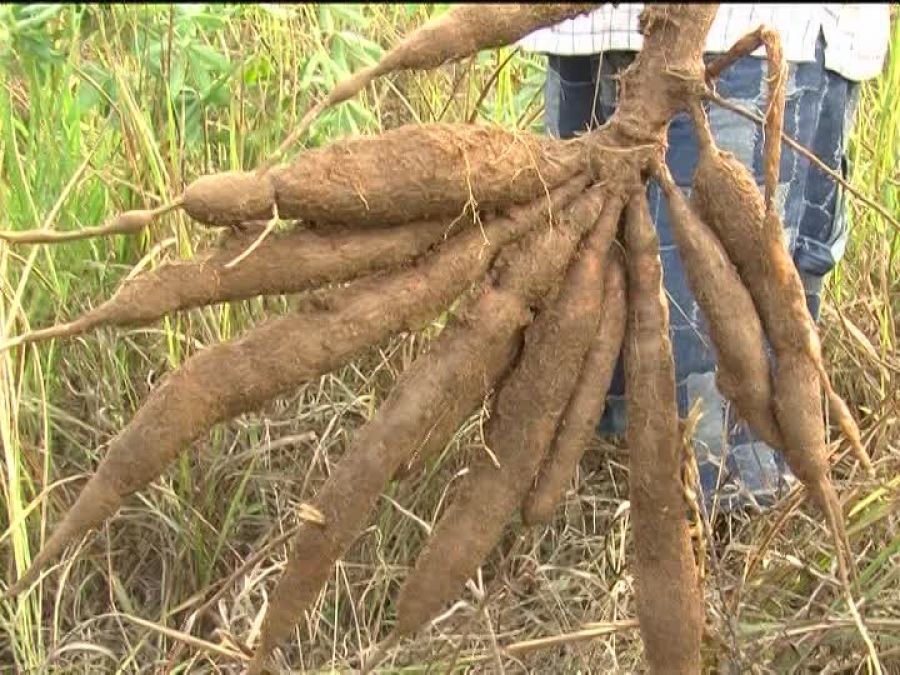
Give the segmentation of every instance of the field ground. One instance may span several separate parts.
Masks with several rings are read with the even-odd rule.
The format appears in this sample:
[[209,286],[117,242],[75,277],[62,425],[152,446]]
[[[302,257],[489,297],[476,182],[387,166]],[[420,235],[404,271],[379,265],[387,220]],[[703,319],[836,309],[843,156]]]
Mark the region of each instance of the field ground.
[[[444,5],[148,5],[4,5],[0,13],[0,229],[73,229],[99,224],[113,211],[152,207],[202,173],[255,165],[277,146],[311,101]],[[0,671],[35,672],[160,672],[168,662],[175,672],[237,672],[239,642],[254,640],[285,555],[282,536],[296,525],[296,507],[316,490],[358,426],[368,419],[396,377],[441,325],[401,337],[261,411],[216,428],[151,488],[136,496],[97,534],[76,545],[35,592],[0,606]],[[599,445],[589,453],[551,527],[511,530],[466,597],[414,643],[402,643],[383,666],[415,670],[497,666],[543,672],[630,671],[641,659],[634,617],[625,455],[620,448]],[[191,311],[139,330],[102,329],[78,338],[0,354],[0,556],[7,581],[20,573],[104,452],[104,447],[161,377],[206,345],[233,338],[268,314],[288,311],[292,300],[273,298]],[[845,258],[829,280],[822,323],[826,355],[838,389],[850,403],[881,478],[873,483],[841,461],[835,471],[861,576],[858,592],[885,672],[900,672],[900,539],[897,510],[900,479],[900,233],[880,215],[851,197],[852,237]],[[874,672],[838,591],[829,538],[815,513],[793,496],[770,514],[716,517],[707,580],[707,610],[715,651],[759,672],[806,672],[836,665],[848,672]],[[480,414],[452,442],[435,472],[385,493],[376,518],[335,571],[314,612],[299,627],[287,654],[297,669],[345,668],[391,628],[393,599],[466,456],[482,451]],[[212,234],[174,214],[142,236],[47,246],[0,247],[0,339],[74,316],[106,298],[129,270],[192,254],[212,241]],[[310,144],[420,121],[476,119],[541,132],[543,61],[504,49],[428,74],[405,74],[378,82],[355,100],[325,115],[311,130]],[[882,78],[866,84],[852,146],[853,184],[900,218],[900,24],[894,22],[892,53]],[[228,579],[222,594],[198,622],[185,623]],[[243,576],[228,578],[257,551],[266,556]]]

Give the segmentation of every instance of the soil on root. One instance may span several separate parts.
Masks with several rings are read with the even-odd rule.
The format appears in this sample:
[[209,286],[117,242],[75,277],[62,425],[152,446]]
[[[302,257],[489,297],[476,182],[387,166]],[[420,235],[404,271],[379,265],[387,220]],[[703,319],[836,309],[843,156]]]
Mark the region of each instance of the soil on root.
[[36,579],[39,570],[57,557],[70,542],[115,513],[124,498],[155,480],[186,446],[217,423],[231,419],[347,362],[367,347],[403,330],[413,330],[435,316],[487,272],[499,248],[549,219],[548,211],[561,208],[582,191],[588,180],[577,177],[545,199],[511,210],[510,215],[487,223],[484,232],[473,228],[445,242],[431,255],[410,268],[381,277],[367,277],[327,295],[324,309],[267,321],[236,341],[216,345],[189,358],[179,369],[168,375],[111,443],[107,456],[24,576],[8,592],[12,596]]
[[687,522],[687,505],[683,497],[674,365],[669,334],[668,309],[664,294],[657,238],[653,229],[645,196],[641,192],[630,202],[626,217],[626,255],[628,259],[628,318],[624,354],[627,408],[626,440],[629,454],[629,495],[633,528],[637,583],[636,594],[637,611],[646,657],[652,672],[690,674],[700,672],[700,648],[703,623],[703,600]]
[[525,132],[513,132],[500,127],[447,123],[408,125],[374,136],[358,136],[303,152],[290,163],[274,167],[263,177],[253,173],[231,172],[200,177],[184,191],[184,209],[200,223],[221,226],[271,218],[276,202],[279,217],[360,227],[379,226],[462,214],[465,209],[498,209],[513,204],[529,203],[583,170],[583,142],[578,140],[562,142]]
[[[461,483],[457,494],[433,531],[398,599],[398,635],[412,634],[459,594],[464,584],[496,544],[511,515],[521,503],[552,441],[557,424],[574,388],[584,358],[600,318],[604,264],[617,227],[622,201],[610,196],[598,220],[589,206],[579,217],[589,224],[597,223],[567,275],[555,302],[541,312],[526,332],[522,356],[500,389],[487,431],[487,445],[499,468],[485,454],[481,454]],[[505,269],[515,278],[530,270],[511,265]],[[561,255],[565,250],[554,249],[553,255]]]
[[[773,210],[766,212],[762,197],[749,171],[732,156],[715,148],[708,136],[708,128],[701,127],[701,152],[695,176],[694,199],[705,220],[718,234],[752,296],[775,356],[774,395],[775,416],[782,434],[784,455],[792,471],[809,490],[825,517],[833,537],[842,577],[846,579],[852,572],[852,555],[835,490],[830,481],[826,457],[825,422],[821,407],[822,382],[827,378],[822,362],[817,330],[808,309],[801,280],[782,240],[774,235],[783,231],[780,220]],[[858,456],[867,461],[864,449],[857,447]],[[844,420],[855,428],[855,422]]]
[[610,252],[603,290],[602,319],[584,361],[575,390],[559,423],[551,449],[544,461],[534,485],[525,499],[522,509],[523,522],[528,526],[549,522],[595,432],[596,426],[603,413],[607,394],[622,345],[625,329],[626,306],[624,261],[617,247],[613,247]]
[[387,54],[375,68],[376,75],[403,69],[431,69],[480,51],[509,45],[541,26],[548,26],[600,7],[603,3],[567,3],[535,5],[500,4],[478,4],[459,6],[420,27]]
[[[805,304],[805,295],[799,275],[788,254],[781,231],[776,239],[767,225],[764,199],[750,172],[733,154],[719,150],[713,144],[705,118],[694,114],[695,124],[699,123],[700,155],[693,179],[692,203],[703,221],[714,231],[751,295],[768,339],[776,352],[807,345],[814,327]],[[801,313],[786,306],[796,304],[799,297],[804,307]]]
[[426,435],[410,457],[397,471],[395,479],[406,480],[427,470],[430,461],[444,449],[450,441],[462,422],[483,404],[485,399],[484,393],[472,390],[467,392],[463,392],[456,398],[446,402],[444,411],[427,431]]
[[263,241],[257,249],[235,266],[228,265],[251,244],[257,235],[252,232],[227,236],[221,245],[189,261],[168,262],[155,269],[123,281],[112,297],[96,308],[69,322],[37,330],[14,338],[0,348],[80,334],[103,325],[134,326],[152,322],[170,313],[225,302],[242,300],[260,296],[297,293],[335,282],[345,282],[364,275],[401,266],[424,254],[447,234],[472,225],[470,217],[465,223],[433,221],[416,222],[380,231],[298,231],[273,235]]
[[[295,540],[285,573],[276,588],[250,673],[258,672],[270,652],[287,637],[302,612],[315,600],[333,565],[357,536],[385,485],[444,415],[455,414],[455,430],[466,415],[447,402],[485,394],[512,358],[511,346],[519,347],[521,333],[531,318],[530,305],[546,293],[564,268],[586,227],[584,221],[565,215],[561,224],[531,231],[508,261],[515,274],[498,272],[495,280],[486,280],[482,293],[471,299],[457,321],[440,337],[435,348],[416,361],[371,422],[360,430],[347,454],[343,457],[312,503],[325,515],[326,526],[303,525]],[[596,210],[602,193],[595,189],[579,196],[568,209],[581,217]]]
[[673,234],[689,285],[708,325],[708,330],[717,354],[717,384],[722,394],[735,405],[738,412],[762,440],[776,448],[782,448],[783,442],[773,410],[770,364],[765,347],[765,335],[753,300],[726,252],[714,233],[699,217],[675,184],[664,164],[657,163],[655,174],[666,198]]
[[482,397],[512,361],[519,346],[519,332],[530,320],[530,314],[520,296],[490,288],[443,334],[429,352],[417,359],[401,378],[374,418],[357,433],[349,450],[333,468],[331,474],[312,502],[325,518],[325,525],[302,524],[292,543],[287,565],[272,594],[250,674],[257,671],[273,649],[287,639],[301,614],[312,606],[331,574],[334,563],[348,550],[368,521],[380,495],[397,469],[438,425],[452,433],[467,416],[463,408],[453,405],[456,400]]

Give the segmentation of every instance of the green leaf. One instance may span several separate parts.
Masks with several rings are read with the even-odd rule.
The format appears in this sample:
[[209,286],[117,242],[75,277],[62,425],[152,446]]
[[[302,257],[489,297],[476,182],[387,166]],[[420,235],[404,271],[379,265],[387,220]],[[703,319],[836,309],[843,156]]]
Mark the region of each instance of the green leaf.
[[352,31],[340,31],[335,35],[349,47],[362,63],[369,65],[375,62],[381,58],[384,52],[381,46],[374,42]]
[[193,83],[194,83],[199,93],[207,92],[212,82],[212,78],[207,69],[203,67],[199,60],[192,59],[188,59],[189,69]]
[[332,12],[336,5],[328,5],[320,4],[318,7],[319,21],[321,29],[326,33],[330,33],[334,32],[335,28],[334,20]]
[[360,121],[361,125],[367,128],[378,128],[378,122],[376,117],[373,112],[366,107],[362,105],[356,100],[351,99],[346,102],[346,104],[356,118],[356,119]]
[[201,100],[202,105],[227,106],[229,99],[229,91],[226,85],[231,76],[237,71],[237,66],[231,70],[233,71],[220,75],[203,93]]
[[171,70],[169,74],[169,86],[171,99],[174,100],[181,92],[184,86],[186,77],[186,67],[184,61],[178,57],[171,65]]
[[196,59],[201,64],[206,66],[208,70],[217,74],[226,71],[230,68],[231,64],[227,57],[214,49],[211,46],[203,44],[193,44],[190,48],[190,56]]
[[175,14],[187,18],[191,18],[199,16],[206,12],[207,6],[205,3],[177,3],[175,6]]
[[298,86],[300,91],[306,91],[310,87],[314,80],[318,80],[318,84],[322,82],[322,78],[319,72],[319,66],[324,53],[317,51],[309,58],[303,68]]
[[13,12],[14,17],[18,14],[22,20],[17,20],[13,28],[14,32],[24,31],[41,26],[54,17],[64,8],[64,5],[58,4],[35,4],[19,6]]
[[272,75],[272,69],[271,64],[268,58],[261,54],[256,54],[244,65],[244,82],[247,86],[255,84],[261,80],[268,80]]
[[329,66],[331,71],[336,75],[336,80],[340,81],[350,76],[350,71],[347,62],[345,45],[343,41],[336,39],[333,44]]

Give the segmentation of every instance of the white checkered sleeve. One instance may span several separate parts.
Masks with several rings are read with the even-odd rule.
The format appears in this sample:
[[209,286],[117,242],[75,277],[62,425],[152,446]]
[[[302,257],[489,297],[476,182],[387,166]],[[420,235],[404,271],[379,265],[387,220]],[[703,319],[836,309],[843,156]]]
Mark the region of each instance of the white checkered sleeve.
[[[852,80],[862,80],[877,76],[881,72],[888,49],[890,12],[888,4],[724,4],[720,5],[707,39],[706,52],[723,53],[742,36],[764,23],[780,33],[786,60],[794,62],[814,62],[820,30],[826,41],[825,56],[826,67]],[[582,15],[526,36],[518,44],[526,50],[557,55],[595,54],[607,51],[640,51],[644,42],[638,28],[638,19],[644,5],[640,3],[620,3],[617,7],[607,4],[588,14]],[[761,48],[754,55],[763,56],[765,51]]]

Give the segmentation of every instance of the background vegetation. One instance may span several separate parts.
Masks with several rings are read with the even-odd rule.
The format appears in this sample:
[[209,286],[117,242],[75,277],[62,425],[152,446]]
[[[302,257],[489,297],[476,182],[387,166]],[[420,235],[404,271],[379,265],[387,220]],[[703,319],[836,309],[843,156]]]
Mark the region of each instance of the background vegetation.
[[[253,166],[275,148],[309,105],[349,72],[370,63],[405,32],[448,5],[31,5],[0,5],[0,229],[74,229],[98,224],[120,209],[153,207],[202,173]],[[283,535],[293,529],[297,505],[315,491],[357,427],[370,417],[388,387],[440,325],[392,340],[362,359],[253,414],[216,428],[149,490],[133,498],[99,534],[87,538],[45,578],[39,591],[0,605],[0,668],[27,672],[161,672],[237,671],[242,646],[255,640],[269,593],[284,561]],[[620,449],[597,444],[551,527],[511,531],[466,597],[417,641],[394,650],[394,665],[417,669],[478,663],[555,672],[630,670],[641,657],[634,627],[625,459]],[[7,581],[20,573],[121,427],[159,379],[203,346],[237,336],[266,315],[290,309],[290,298],[197,309],[140,330],[100,330],[74,340],[0,353],[0,558]],[[900,235],[884,218],[851,198],[852,238],[844,260],[829,282],[821,329],[838,388],[852,404],[883,480],[870,483],[841,464],[837,470],[862,578],[859,592],[885,668],[900,663],[900,537],[897,526],[900,451],[898,321],[900,314]],[[720,650],[748,666],[766,660],[778,671],[810,670],[833,662],[864,671],[864,650],[839,597],[827,535],[796,495],[764,516],[714,517],[706,598]],[[341,564],[287,653],[296,668],[343,668],[389,630],[394,595],[468,454],[481,451],[479,414],[448,448],[437,471],[385,493],[377,517]],[[378,82],[359,97],[324,115],[308,136],[308,145],[419,121],[488,121],[541,132],[544,60],[503,48],[429,74],[406,74]],[[17,248],[0,245],[0,339],[73,316],[107,297],[124,276],[210,245],[213,235],[177,214],[166,218],[145,236]],[[900,24],[894,23],[892,52],[882,77],[865,85],[852,147],[853,183],[900,218],[900,106]],[[262,561],[232,576],[256,552]]]

